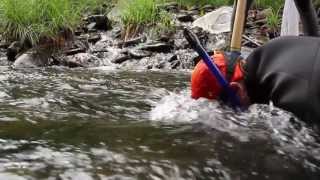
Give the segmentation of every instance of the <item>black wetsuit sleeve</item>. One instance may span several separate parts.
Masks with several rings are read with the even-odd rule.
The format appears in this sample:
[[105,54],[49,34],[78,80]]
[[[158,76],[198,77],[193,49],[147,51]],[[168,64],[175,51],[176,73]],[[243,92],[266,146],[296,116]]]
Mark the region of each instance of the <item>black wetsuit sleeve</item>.
[[304,35],[309,36],[319,36],[319,30],[317,17],[316,12],[311,0],[294,0],[297,8],[299,12],[303,26]]
[[261,47],[257,49],[247,57],[246,62],[243,68],[244,72],[244,81],[249,95],[252,102],[252,103],[267,104],[269,101],[269,97],[265,96],[263,91],[263,87],[259,85],[259,79],[258,74],[260,67],[258,67],[262,64],[260,63],[264,58],[263,59],[263,54],[264,48]]
[[320,123],[320,55],[319,51],[320,43],[320,39],[313,37],[281,37],[283,38],[278,38],[253,51],[246,60],[246,64],[243,68],[245,72],[245,77],[244,81],[250,98],[253,103],[267,103],[271,101],[273,102],[275,106],[282,108],[295,114],[300,118],[307,121],[316,119]]

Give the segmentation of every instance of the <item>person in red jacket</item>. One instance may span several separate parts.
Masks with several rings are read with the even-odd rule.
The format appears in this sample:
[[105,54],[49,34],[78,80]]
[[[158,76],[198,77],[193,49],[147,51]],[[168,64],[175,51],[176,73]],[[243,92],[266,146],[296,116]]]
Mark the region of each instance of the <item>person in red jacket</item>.
[[[264,45],[254,50],[245,60],[240,58],[232,60],[224,53],[220,52],[216,52],[213,57],[215,63],[226,78],[230,82],[230,86],[235,90],[238,95],[243,106],[254,104],[267,104],[271,101],[276,106],[293,113],[299,118],[305,121],[316,121],[320,123],[320,38],[316,37],[298,36],[288,36],[274,39]],[[224,94],[216,79],[211,73],[202,60],[196,66],[192,74],[191,81],[191,96],[195,99],[203,98],[212,99],[223,99]]]
[[[214,62],[229,82],[230,87],[234,89],[238,95],[243,106],[247,106],[254,103],[263,104],[267,104],[271,101],[276,106],[291,112],[304,121],[315,121],[320,122],[320,38],[314,37],[300,36],[302,37],[283,37],[275,39],[256,49],[245,59],[229,56],[229,53],[217,52],[213,55]],[[214,99],[224,99],[224,93],[222,89],[203,61],[200,61],[196,66],[192,74],[191,81],[191,96],[195,99],[201,98]],[[299,0],[295,0],[300,13],[304,28],[305,35],[312,36],[318,36],[318,25],[314,22],[316,19],[310,0],[303,1]]]

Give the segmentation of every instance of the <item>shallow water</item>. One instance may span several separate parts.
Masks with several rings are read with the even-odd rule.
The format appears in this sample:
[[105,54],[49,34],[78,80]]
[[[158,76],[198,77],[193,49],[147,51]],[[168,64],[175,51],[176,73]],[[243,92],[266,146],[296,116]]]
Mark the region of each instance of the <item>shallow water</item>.
[[58,180],[89,180],[94,179],[109,180],[122,179],[126,180],[137,179],[141,180],[146,179],[263,179],[320,179],[320,145],[317,131],[299,122],[290,114],[268,105],[251,107],[247,113],[235,113],[231,110],[216,103],[205,100],[194,101],[190,97],[188,88],[189,84],[190,72],[176,72],[136,71],[126,72],[118,70],[109,70],[104,68],[71,70],[58,68],[31,70],[24,69],[14,70],[7,67],[1,67],[0,74],[0,179],[25,180],[41,179]]

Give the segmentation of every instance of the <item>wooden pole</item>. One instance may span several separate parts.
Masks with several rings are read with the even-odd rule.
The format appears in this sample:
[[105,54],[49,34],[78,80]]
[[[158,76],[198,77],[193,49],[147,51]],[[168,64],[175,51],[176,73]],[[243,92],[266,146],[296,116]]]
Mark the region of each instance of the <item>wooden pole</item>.
[[236,10],[236,14],[235,16],[233,29],[231,42],[230,51],[240,51],[241,49],[241,45],[242,35],[244,30],[244,26],[246,13],[247,0],[238,0]]

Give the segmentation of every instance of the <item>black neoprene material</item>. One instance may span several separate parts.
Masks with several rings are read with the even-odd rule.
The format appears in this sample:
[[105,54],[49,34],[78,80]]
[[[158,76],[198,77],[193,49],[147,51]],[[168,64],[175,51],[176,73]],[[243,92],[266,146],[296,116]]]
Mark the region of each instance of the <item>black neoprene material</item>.
[[295,3],[300,15],[303,26],[303,29],[304,35],[309,36],[319,36],[319,30],[316,12],[311,0],[295,0]]
[[270,100],[276,106],[291,112],[304,121],[315,121],[320,124],[320,50],[320,38],[312,37],[282,37],[271,41],[264,46],[253,51],[247,59],[246,65],[244,66],[245,76],[245,80],[244,81],[247,88],[248,94],[251,99],[252,103],[269,103]]

